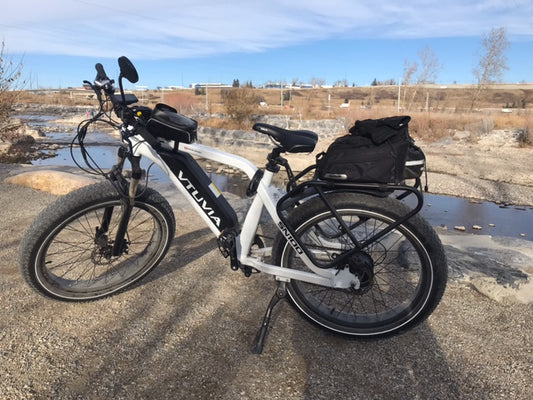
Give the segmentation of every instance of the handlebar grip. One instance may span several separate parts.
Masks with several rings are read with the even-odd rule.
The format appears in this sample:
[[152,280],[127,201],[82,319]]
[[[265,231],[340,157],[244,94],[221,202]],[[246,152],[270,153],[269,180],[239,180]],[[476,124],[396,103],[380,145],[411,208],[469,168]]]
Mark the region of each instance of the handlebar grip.
[[109,79],[106,74],[103,65],[100,63],[95,64],[95,66],[97,73],[97,75],[95,79],[97,81],[109,80]]

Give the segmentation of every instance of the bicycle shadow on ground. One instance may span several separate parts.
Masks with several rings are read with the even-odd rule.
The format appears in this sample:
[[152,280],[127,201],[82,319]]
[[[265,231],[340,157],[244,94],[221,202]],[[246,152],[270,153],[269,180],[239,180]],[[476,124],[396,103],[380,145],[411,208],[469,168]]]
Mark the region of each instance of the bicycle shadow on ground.
[[[305,321],[285,302],[279,303],[262,355],[252,354],[250,350],[267,304],[275,289],[275,282],[262,275],[247,278],[220,264],[219,250],[213,249],[181,268],[126,292],[92,303],[64,303],[45,299],[29,292],[21,284],[1,297],[6,310],[2,323],[3,357],[0,366],[8,373],[0,384],[9,386],[10,393],[33,393],[37,398],[214,399],[391,399],[424,398],[447,399],[473,398],[480,393],[500,393],[502,381],[519,381],[506,366],[510,358],[487,362],[487,355],[492,352],[510,351],[502,339],[509,331],[501,331],[492,339],[477,321],[469,321],[473,313],[467,310],[471,303],[459,308],[454,299],[464,292],[452,291],[428,322],[400,336],[378,341],[348,340],[324,331]],[[486,337],[478,355],[464,353],[469,342],[482,341]],[[505,327],[517,321],[502,321]],[[523,366],[517,358],[515,368]]]
[[[313,327],[300,330],[292,335],[292,343],[302,363],[302,369],[306,371],[303,399],[326,399],[332,393],[332,398],[357,399],[461,399],[461,372],[449,365],[446,354],[428,324],[424,324],[402,335],[389,338],[371,340],[342,338]],[[312,343],[316,346],[309,346],[305,343]]]
[[[180,235],[180,223],[178,223],[176,234],[166,255],[158,266],[136,285],[143,285],[165,277],[179,269],[185,267],[198,258],[217,248],[217,245],[213,235],[209,228],[202,228],[197,230],[184,233]],[[225,260],[221,255],[221,263]]]
[[377,340],[347,340],[314,327],[301,330],[299,322],[294,322],[292,340],[295,351],[305,366],[305,399],[326,399],[324,391],[335,394],[334,398],[365,399],[451,399],[512,397],[518,399],[529,399],[533,393],[532,387],[523,387],[520,382],[526,382],[531,373],[531,360],[528,355],[532,340],[528,328],[524,328],[524,319],[531,319],[533,309],[523,305],[499,304],[462,285],[450,283],[441,303],[427,321],[418,327],[398,336]]

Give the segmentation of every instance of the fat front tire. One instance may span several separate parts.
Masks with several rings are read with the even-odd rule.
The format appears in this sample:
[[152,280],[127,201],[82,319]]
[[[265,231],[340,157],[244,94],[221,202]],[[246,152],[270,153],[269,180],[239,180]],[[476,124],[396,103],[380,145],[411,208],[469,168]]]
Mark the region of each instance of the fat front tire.
[[[427,318],[438,304],[444,292],[447,279],[447,266],[445,254],[440,240],[430,225],[420,215],[416,215],[359,251],[338,267],[356,275],[359,285],[345,289],[326,287],[294,280],[288,284],[288,294],[293,306],[311,321],[331,331],[350,336],[374,338],[396,334],[416,326]],[[353,243],[329,210],[319,198],[314,198],[296,208],[289,218],[289,222],[305,246],[309,249],[316,264],[321,267],[325,267],[340,255],[354,247]],[[354,193],[338,193],[329,195],[328,199],[360,243],[382,231],[409,212],[409,208],[399,200]],[[273,246],[273,260],[276,265],[305,271],[309,270],[283,236],[278,233]]]
[[139,190],[129,221],[124,242],[118,255],[114,255],[112,250],[119,222],[124,209],[119,192],[107,181],[82,188],[60,198],[42,211],[25,233],[20,246],[20,266],[22,274],[31,288],[46,296],[67,301],[84,301],[98,299],[120,291],[140,280],[158,264],[167,252],[175,231],[174,215],[168,202],[157,192],[149,188]]

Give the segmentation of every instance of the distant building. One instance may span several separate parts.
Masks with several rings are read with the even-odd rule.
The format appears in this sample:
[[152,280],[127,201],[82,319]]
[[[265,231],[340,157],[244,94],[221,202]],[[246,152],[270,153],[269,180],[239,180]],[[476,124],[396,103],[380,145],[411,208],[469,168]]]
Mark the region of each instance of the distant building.
[[232,87],[231,85],[219,83],[194,83],[190,85],[190,87],[195,89],[206,88],[228,88]]
[[308,84],[290,84],[275,82],[266,82],[262,87],[262,88],[267,89],[312,89],[314,85]]
[[159,89],[165,91],[169,91],[181,89],[186,89],[182,86],[168,85],[170,86],[167,86]]
[[286,84],[272,82],[268,82],[262,86],[264,87],[262,88],[267,89],[281,89],[286,87]]

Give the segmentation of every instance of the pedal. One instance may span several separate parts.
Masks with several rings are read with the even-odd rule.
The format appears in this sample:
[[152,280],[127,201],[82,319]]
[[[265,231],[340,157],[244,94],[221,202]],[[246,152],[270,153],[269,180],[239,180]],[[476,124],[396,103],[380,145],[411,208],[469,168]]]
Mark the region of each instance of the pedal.
[[230,266],[232,270],[237,271],[241,266],[237,256],[236,243],[236,237],[235,232],[231,231],[227,231],[229,232],[224,232],[218,237],[217,242],[220,251],[222,255],[226,258],[230,257]]
[[217,239],[217,244],[220,251],[224,258],[225,258],[229,257],[236,246],[235,243],[235,235],[231,232],[222,232],[220,236]]

